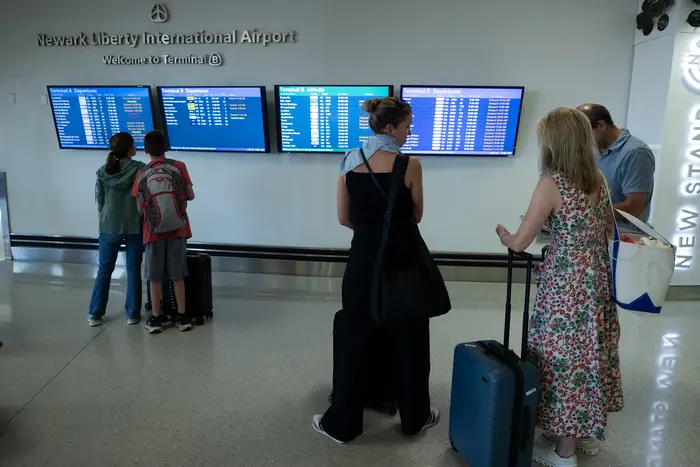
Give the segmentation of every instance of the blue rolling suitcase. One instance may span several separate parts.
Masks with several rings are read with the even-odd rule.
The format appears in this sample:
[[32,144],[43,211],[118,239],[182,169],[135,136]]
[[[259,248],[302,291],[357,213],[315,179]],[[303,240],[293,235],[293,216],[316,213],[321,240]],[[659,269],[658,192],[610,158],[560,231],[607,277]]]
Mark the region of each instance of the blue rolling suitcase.
[[[514,252],[509,251],[505,333],[503,345],[496,341],[479,341],[460,344],[455,348],[454,356],[449,435],[453,449],[469,462],[470,467],[531,467],[535,427],[539,397],[539,373],[534,365],[521,359],[509,347],[509,333],[511,317],[511,295]],[[525,355],[527,348],[527,333],[529,317],[529,304],[533,257],[526,253],[520,253],[527,263],[523,333],[521,355]]]

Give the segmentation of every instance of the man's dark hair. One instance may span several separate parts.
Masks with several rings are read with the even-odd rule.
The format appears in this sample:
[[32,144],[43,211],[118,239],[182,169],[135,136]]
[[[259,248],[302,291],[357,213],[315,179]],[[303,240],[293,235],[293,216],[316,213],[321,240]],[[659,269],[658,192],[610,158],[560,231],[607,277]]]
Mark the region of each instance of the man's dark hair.
[[163,156],[169,148],[168,142],[167,138],[164,133],[158,130],[154,130],[147,133],[144,138],[144,146],[145,150],[150,156],[159,157]]
[[584,104],[579,107],[578,110],[582,111],[588,118],[593,128],[597,126],[598,122],[602,121],[610,126],[615,126],[610,113],[608,109],[602,105],[598,104]]

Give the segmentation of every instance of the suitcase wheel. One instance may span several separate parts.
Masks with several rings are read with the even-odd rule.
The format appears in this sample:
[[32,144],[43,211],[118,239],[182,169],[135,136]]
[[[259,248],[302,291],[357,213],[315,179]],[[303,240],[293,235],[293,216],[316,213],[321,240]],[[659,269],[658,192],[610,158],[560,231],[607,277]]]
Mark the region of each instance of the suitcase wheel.
[[206,316],[208,319],[213,319],[213,312],[210,311]]
[[450,439],[450,443],[451,447],[454,452],[459,452],[457,448],[455,446],[451,438]]
[[204,323],[204,318],[200,317],[195,320],[195,324],[198,326],[202,326]]

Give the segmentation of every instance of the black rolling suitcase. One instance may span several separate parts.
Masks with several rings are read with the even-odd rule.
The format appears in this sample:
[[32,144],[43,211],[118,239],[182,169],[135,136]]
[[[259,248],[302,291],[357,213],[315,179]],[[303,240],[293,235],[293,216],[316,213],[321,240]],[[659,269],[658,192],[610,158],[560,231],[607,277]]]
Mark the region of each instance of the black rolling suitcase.
[[[389,415],[395,415],[398,411],[392,388],[391,370],[389,366],[389,352],[383,347],[386,340],[382,338],[379,330],[371,338],[364,363],[367,368],[367,375],[363,382],[362,397],[366,408]],[[341,309],[334,315],[333,330],[333,381],[335,386],[337,366],[335,362],[343,350],[340,344],[342,340],[341,335],[347,328],[345,320],[353,318]],[[329,397],[329,402],[332,402],[332,393]]]
[[[460,344],[455,348],[453,370],[449,434],[452,447],[473,467],[531,467],[539,394],[539,372],[534,365],[522,359],[509,348],[509,335],[511,316],[511,295],[514,252],[509,251],[505,333],[503,345],[496,341],[479,341]],[[525,355],[527,348],[530,288],[533,263],[533,257],[526,253],[518,254],[527,261],[527,272],[521,357]]]
[[[213,318],[212,278],[211,265],[211,256],[201,253],[187,253],[187,261],[188,275],[185,279],[186,299],[186,312],[196,325],[202,325],[205,319]],[[172,282],[168,281],[164,286],[163,297],[163,311],[172,317],[178,313],[178,309]]]

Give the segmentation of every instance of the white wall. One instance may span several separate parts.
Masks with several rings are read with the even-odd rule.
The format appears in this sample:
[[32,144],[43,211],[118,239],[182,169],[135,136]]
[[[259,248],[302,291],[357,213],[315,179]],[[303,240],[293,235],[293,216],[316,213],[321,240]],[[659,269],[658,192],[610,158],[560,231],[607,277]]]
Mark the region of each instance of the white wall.
[[[106,155],[100,152],[59,150],[49,107],[40,103],[46,84],[267,85],[293,82],[323,84],[475,84],[527,86],[517,156],[509,160],[467,159],[425,159],[426,213],[422,229],[433,250],[475,252],[502,251],[493,229],[499,221],[515,229],[538,179],[536,132],[537,119],[556,106],[572,106],[591,101],[607,104],[619,124],[625,124],[632,64],[636,0],[560,0],[555,2],[544,0],[441,0],[402,3],[367,0],[276,0],[234,3],[221,0],[170,0],[171,22],[154,26],[147,18],[152,5],[138,0],[110,1],[68,0],[61,2],[29,0],[15,3],[0,16],[0,170],[7,171],[12,228],[15,233],[95,235],[97,226],[93,196],[94,173]],[[263,155],[174,153],[190,167],[198,198],[191,206],[192,227],[197,241],[294,246],[346,247],[350,235],[335,223],[335,193],[339,155]],[[102,48],[37,48],[36,33],[178,31],[246,29],[298,30],[298,44],[263,47],[242,44],[216,47],[226,60],[223,67],[167,66],[108,67],[101,64]],[[209,52],[208,46],[144,46],[136,49],[111,47],[113,53]],[[16,105],[9,105],[6,93],[16,94]]]
[[[662,164],[662,146],[671,73],[671,65],[673,58],[675,43],[675,34],[665,34],[636,44],[634,48],[634,58],[627,119],[627,127],[635,136],[640,138],[648,144],[652,150],[656,159],[655,184],[655,195],[664,188],[659,183],[659,176]],[[650,218],[651,224],[655,222],[656,209],[654,203],[651,209]]]
[[640,138],[653,147],[660,146],[663,136],[665,114],[669,88],[669,83],[675,43],[675,35],[665,35],[650,41],[637,44],[634,49],[634,58],[633,71],[630,90],[630,98],[627,119],[627,126],[634,135]]

